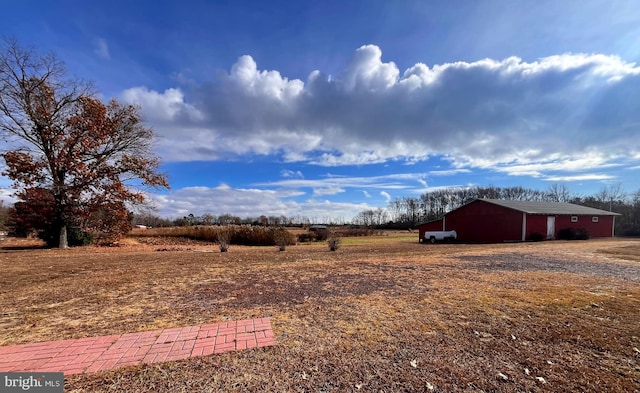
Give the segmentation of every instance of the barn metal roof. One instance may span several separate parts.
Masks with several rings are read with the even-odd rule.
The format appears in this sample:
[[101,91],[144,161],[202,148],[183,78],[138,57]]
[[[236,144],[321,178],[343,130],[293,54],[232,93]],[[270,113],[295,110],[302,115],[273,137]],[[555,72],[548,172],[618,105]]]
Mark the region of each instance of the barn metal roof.
[[545,202],[533,201],[501,200],[478,198],[477,200],[483,201],[529,214],[554,215],[578,215],[619,216],[620,214],[603,210],[588,207],[574,204],[566,203]]

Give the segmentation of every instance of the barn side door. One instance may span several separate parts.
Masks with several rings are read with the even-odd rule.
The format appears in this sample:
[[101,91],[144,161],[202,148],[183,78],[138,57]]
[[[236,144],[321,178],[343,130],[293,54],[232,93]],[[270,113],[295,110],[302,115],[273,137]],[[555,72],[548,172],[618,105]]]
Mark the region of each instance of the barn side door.
[[555,236],[555,216],[548,216],[547,219],[547,239],[553,239]]

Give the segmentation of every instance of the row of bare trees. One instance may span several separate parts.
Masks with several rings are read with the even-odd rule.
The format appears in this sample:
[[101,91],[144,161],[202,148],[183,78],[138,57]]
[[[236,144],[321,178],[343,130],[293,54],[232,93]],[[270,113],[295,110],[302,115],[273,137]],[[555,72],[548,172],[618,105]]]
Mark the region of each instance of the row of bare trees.
[[171,219],[160,217],[150,212],[133,214],[133,225],[143,225],[149,227],[167,227],[176,226],[180,227],[193,226],[228,225],[246,225],[269,226],[298,226],[303,227],[315,224],[338,225],[345,225],[345,220],[339,217],[318,217],[274,215],[266,216],[267,215],[242,217],[230,214],[225,214],[215,215],[208,213],[200,215],[191,214],[175,219]]
[[449,211],[456,209],[477,198],[499,199],[506,200],[551,201],[566,201],[560,196],[564,189],[563,186],[555,186],[554,190],[546,192],[522,187],[511,187],[503,188],[491,186],[487,187],[459,187],[445,188],[425,193],[417,197],[401,197],[390,201],[388,208],[389,220],[393,223],[403,226],[413,227],[420,223],[440,218]]

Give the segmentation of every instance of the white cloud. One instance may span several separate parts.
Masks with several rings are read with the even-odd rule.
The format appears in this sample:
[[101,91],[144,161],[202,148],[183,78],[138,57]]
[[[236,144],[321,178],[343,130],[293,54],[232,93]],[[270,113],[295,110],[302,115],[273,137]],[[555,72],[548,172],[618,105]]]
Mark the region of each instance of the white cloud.
[[359,212],[372,207],[363,203],[351,203],[312,199],[300,202],[296,201],[295,198],[305,194],[303,192],[287,190],[279,191],[260,189],[248,189],[232,188],[225,184],[214,188],[206,187],[189,187],[169,192],[165,195],[150,195],[151,200],[157,209],[156,214],[165,217],[177,218],[190,214],[200,215],[207,213],[216,215],[225,214],[230,214],[242,217],[256,217],[262,215],[284,215],[288,217],[304,217],[320,219],[343,220],[349,220]]
[[467,169],[452,169],[448,170],[437,170],[429,171],[429,176],[451,176],[456,175],[462,173],[470,173],[471,171]]
[[557,181],[564,182],[577,181],[600,180],[608,180],[615,179],[615,176],[604,174],[597,174],[568,175],[564,176],[560,175],[554,176],[550,176],[542,179],[548,181]]
[[300,179],[304,178],[304,176],[302,172],[298,170],[299,171],[286,170],[282,170],[281,172],[281,176],[285,178],[295,178]]
[[15,190],[8,188],[0,188],[0,202],[6,206],[8,206],[13,205],[16,201],[17,203],[18,199],[14,197]]
[[371,198],[371,194],[365,190],[362,190],[363,194],[365,198]]
[[380,195],[384,197],[387,203],[391,201],[392,199],[391,195],[388,193],[384,191],[382,191],[381,190]]
[[384,63],[381,61],[382,53],[379,47],[372,45],[365,45],[358,49],[347,66],[345,71],[341,79],[341,87],[347,91],[356,91],[373,92],[385,90],[394,86],[398,82],[399,71],[397,67],[393,62],[389,63]]
[[546,173],[562,171],[567,172],[577,172],[589,170],[609,168],[621,165],[613,161],[619,157],[611,156],[606,156],[598,152],[586,152],[572,156],[562,156],[559,154],[551,154],[546,157],[535,162],[528,162],[526,160],[509,163],[496,167],[487,164],[486,168],[491,168],[497,171],[516,176],[520,176],[543,177]]
[[345,189],[340,187],[334,186],[328,186],[330,187],[322,188],[316,188],[313,190],[313,194],[318,196],[329,195],[334,195],[345,192]]
[[330,189],[353,188],[365,188],[392,189],[407,189],[411,187],[406,181],[418,181],[425,176],[421,173],[401,173],[385,175],[365,177],[351,176],[335,176],[330,174],[320,179],[289,179],[267,182],[262,182],[255,184],[256,186],[279,187],[290,189],[297,188]]
[[184,103],[184,93],[179,89],[171,88],[166,90],[162,93],[150,90],[145,87],[135,87],[125,90],[121,95],[122,100],[128,103],[139,105],[143,110],[149,121],[162,125],[166,122],[186,122],[203,120],[204,116],[192,105]]
[[[324,166],[361,165],[397,160],[412,162],[427,160],[431,156],[444,156],[459,170],[480,167],[518,175],[543,176],[552,170],[577,170],[579,164],[591,168],[600,168],[618,157],[640,157],[640,145],[628,141],[640,139],[640,68],[617,57],[599,54],[562,54],[527,62],[514,56],[503,60],[486,59],[474,62],[456,62],[430,66],[419,62],[401,73],[395,63],[383,60],[380,47],[367,45],[357,49],[342,71],[331,77],[319,71],[312,71],[306,81],[286,78],[277,70],[260,70],[251,56],[241,56],[228,72],[223,72],[213,81],[184,92],[178,89],[168,89],[161,93],[140,87],[127,90],[123,95],[129,102],[139,103],[162,137],[159,148],[164,159],[178,161],[217,159],[231,155],[258,154],[277,154],[286,162],[302,161]],[[586,152],[597,159],[593,165],[579,158]]]
[[17,191],[12,188],[14,182],[7,177],[0,175],[0,201],[6,205],[11,205],[18,201],[13,195]]
[[94,40],[94,53],[99,57],[104,60],[110,60],[111,58],[107,41],[103,38],[99,38]]
[[188,187],[173,191],[165,195],[151,195],[152,202],[163,216],[180,217],[190,213],[199,214],[207,213],[218,214],[230,213],[243,217],[258,216],[262,214],[277,215],[286,214],[296,204],[286,198],[303,195],[304,193],[285,191],[279,191],[256,189],[234,189],[225,184],[214,188],[206,187]]

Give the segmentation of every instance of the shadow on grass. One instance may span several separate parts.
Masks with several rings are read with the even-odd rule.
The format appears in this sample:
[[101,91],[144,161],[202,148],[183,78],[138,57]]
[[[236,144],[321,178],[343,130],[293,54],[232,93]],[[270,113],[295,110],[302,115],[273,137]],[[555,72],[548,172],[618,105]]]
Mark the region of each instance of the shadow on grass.
[[9,246],[7,247],[0,247],[0,252],[11,251],[19,251],[38,250],[46,249],[49,247],[43,246]]
[[34,250],[46,249],[48,248],[44,242],[40,239],[26,238],[21,238],[7,237],[7,238],[0,240],[0,251],[11,251]]

